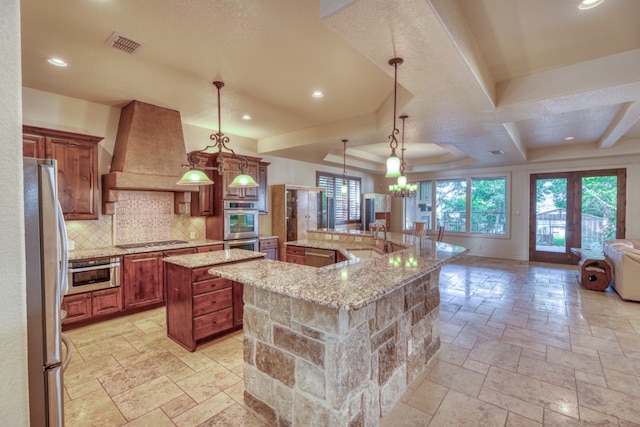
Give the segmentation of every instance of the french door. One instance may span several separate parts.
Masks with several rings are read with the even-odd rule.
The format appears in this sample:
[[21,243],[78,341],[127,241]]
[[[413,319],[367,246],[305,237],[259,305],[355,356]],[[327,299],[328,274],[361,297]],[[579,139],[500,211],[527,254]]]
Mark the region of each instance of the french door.
[[570,264],[576,264],[580,259],[571,253],[571,248],[584,248],[601,250],[603,241],[618,238],[623,238],[625,233],[626,179],[626,169],[534,174],[530,176],[530,203],[529,260],[534,261]]

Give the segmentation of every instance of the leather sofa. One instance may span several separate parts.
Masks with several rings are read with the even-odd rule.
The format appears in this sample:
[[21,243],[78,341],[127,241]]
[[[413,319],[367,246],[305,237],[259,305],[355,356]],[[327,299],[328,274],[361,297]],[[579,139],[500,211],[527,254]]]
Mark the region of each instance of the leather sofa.
[[640,240],[617,239],[604,242],[603,246],[605,258],[613,268],[613,286],[620,297],[626,300],[640,301]]

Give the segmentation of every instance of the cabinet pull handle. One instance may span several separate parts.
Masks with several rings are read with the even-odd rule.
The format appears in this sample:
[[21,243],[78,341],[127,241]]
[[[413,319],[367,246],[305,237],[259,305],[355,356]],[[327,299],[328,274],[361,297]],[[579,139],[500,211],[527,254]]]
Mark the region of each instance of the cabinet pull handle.
[[131,260],[131,263],[136,263],[140,262],[156,260],[158,258],[154,257],[149,257],[151,258],[143,258],[139,259]]
[[218,302],[215,300],[213,300],[212,303],[215,304]]
[[213,324],[217,324],[217,320],[213,320],[212,322]]

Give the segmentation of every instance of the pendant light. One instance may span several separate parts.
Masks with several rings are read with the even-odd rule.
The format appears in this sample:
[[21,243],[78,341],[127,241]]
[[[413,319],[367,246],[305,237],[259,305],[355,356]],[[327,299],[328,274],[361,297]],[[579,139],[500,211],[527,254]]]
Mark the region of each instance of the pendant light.
[[[235,153],[234,150],[228,147],[229,138],[222,133],[221,128],[221,113],[220,90],[225,84],[220,81],[214,81],[213,84],[217,89],[218,115],[218,132],[210,135],[210,139],[215,142],[213,145],[209,145],[201,150],[192,151],[187,153],[188,165],[184,165],[190,168],[177,183],[179,185],[209,185],[214,183],[202,170],[216,170],[220,176],[226,171],[233,171],[240,172],[229,185],[230,188],[248,188],[259,187],[255,179],[246,173],[249,165],[248,160],[244,157]],[[199,166],[198,155],[207,154],[206,150],[210,148],[217,148],[218,152],[216,159],[217,167]],[[223,148],[231,153],[231,157],[239,161],[238,169],[229,169],[225,168],[225,157],[223,154]]]
[[343,144],[343,173],[341,189],[341,194],[347,194],[348,192],[348,187],[346,175],[346,143],[349,141],[345,139],[342,140]]
[[405,125],[405,121],[408,117],[406,114],[399,117],[402,121],[402,132],[401,149],[400,170],[400,174],[398,177],[398,184],[391,184],[389,187],[390,193],[392,197],[411,198],[416,197],[417,191],[417,184],[407,184],[407,179],[404,173],[406,164],[404,157],[405,147],[404,148]]
[[393,112],[393,127],[390,135],[389,136],[391,152],[390,156],[386,162],[386,177],[390,177],[394,178],[400,176],[400,168],[401,164],[400,160],[397,156],[395,150],[399,144],[395,136],[400,132],[396,127],[396,118],[397,96],[397,66],[403,63],[403,58],[391,58],[388,63],[394,67],[394,89]]

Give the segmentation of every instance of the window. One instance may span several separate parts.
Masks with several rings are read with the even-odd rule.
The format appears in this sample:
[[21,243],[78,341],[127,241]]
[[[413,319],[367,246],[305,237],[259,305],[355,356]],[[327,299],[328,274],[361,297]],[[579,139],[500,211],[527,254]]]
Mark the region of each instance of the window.
[[446,232],[466,232],[466,228],[467,220],[466,216],[467,184],[466,180],[443,180],[441,181],[436,181],[436,228],[444,225]]
[[348,191],[346,195],[341,192],[341,187],[343,183],[343,176],[324,172],[317,172],[316,174],[318,187],[326,188],[326,192],[328,201],[329,217],[329,227],[332,228],[336,225],[342,225],[350,223],[361,223],[361,178],[348,176],[347,175],[346,180]]
[[496,178],[471,178],[471,233],[490,234],[495,234],[502,235],[506,234],[506,180],[503,176]]
[[486,176],[480,177],[427,181],[419,182],[418,198],[412,199],[405,199],[405,229],[412,229],[414,221],[425,222],[427,231],[435,231],[440,226],[444,226],[446,232],[503,236],[507,236],[508,222],[507,209],[508,176]]

